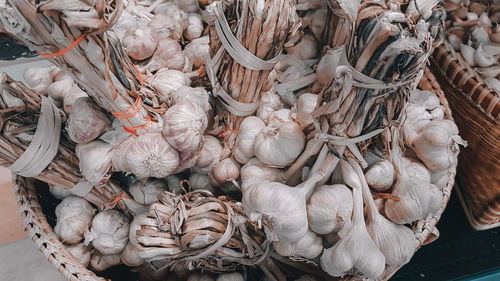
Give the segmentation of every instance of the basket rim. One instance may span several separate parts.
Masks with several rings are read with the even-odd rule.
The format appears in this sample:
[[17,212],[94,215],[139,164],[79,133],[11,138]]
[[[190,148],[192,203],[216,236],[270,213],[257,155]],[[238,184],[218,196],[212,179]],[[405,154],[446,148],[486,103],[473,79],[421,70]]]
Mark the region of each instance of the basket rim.
[[[108,280],[97,276],[97,275],[76,261],[73,257],[66,249],[64,245],[55,234],[52,227],[48,223],[46,217],[41,208],[38,202],[38,196],[34,184],[34,179],[26,179],[17,175],[14,189],[16,196],[20,214],[23,219],[24,228],[28,235],[34,242],[52,265],[68,280],[73,281],[83,280],[87,281],[101,281]],[[435,213],[425,219],[417,221],[412,228],[416,238],[419,243],[417,249],[434,241],[439,237],[439,232],[436,225],[445,209],[448,202],[454,185],[457,162],[447,170],[448,181],[445,187],[442,188],[443,198],[440,209]],[[433,74],[427,68],[419,84],[421,90],[429,90],[437,94],[445,109],[447,119],[453,120],[450,109],[443,92]],[[387,280],[395,274],[403,265],[393,266],[386,265],[385,271],[378,280]],[[354,276],[348,280],[356,280],[361,276]]]

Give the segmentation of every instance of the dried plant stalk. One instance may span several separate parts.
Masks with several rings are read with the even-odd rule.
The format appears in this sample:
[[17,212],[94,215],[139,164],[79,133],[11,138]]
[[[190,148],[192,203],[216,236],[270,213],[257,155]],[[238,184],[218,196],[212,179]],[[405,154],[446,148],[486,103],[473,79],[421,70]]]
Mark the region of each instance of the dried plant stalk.
[[[141,86],[140,80],[134,66],[123,50],[119,41],[112,31],[108,30],[116,21],[122,12],[123,1],[98,1],[94,2],[84,1],[62,1],[50,0],[42,1],[24,0],[22,1],[4,1],[0,9],[0,28],[32,49],[45,54],[52,54],[66,49],[71,45],[77,44],[63,54],[56,55],[48,58],[54,64],[67,71],[78,84],[104,109],[111,112],[121,112],[130,109],[138,95],[155,96],[152,92]],[[127,119],[120,119],[123,125],[129,127],[141,126],[148,122],[148,111],[141,105],[139,112],[135,115]]]
[[[288,0],[252,1],[238,0],[233,3],[225,6],[225,16],[232,30],[239,42],[251,53],[263,60],[270,60],[281,54],[285,47],[293,46],[301,36],[301,23],[295,11],[295,6]],[[250,103],[257,102],[262,94],[271,88],[273,80],[269,79],[270,70],[254,70],[246,68],[240,64],[226,52],[225,52],[215,72],[218,80],[224,90],[235,100],[242,103]],[[213,59],[220,48],[224,48],[215,28],[212,24],[209,28],[210,36],[210,54]],[[230,121],[232,129],[238,129],[243,117],[231,116]]]
[[[0,95],[0,165],[7,167],[13,164],[26,150],[31,142],[31,138],[36,130],[40,114],[42,101],[41,96],[21,83],[2,73],[1,76],[0,91],[5,94]],[[79,160],[75,154],[75,145],[62,134],[59,142],[58,151],[55,157],[45,169],[35,178],[51,185],[60,186],[67,189],[71,189],[79,182],[83,180],[79,168]],[[96,186],[84,197],[101,209],[107,204],[119,196],[122,191],[120,187],[110,182],[103,185]],[[24,102],[24,106],[7,107],[6,94],[20,99]],[[123,202],[119,202],[119,207],[124,210],[128,210]],[[59,113],[65,119],[66,115],[61,109]]]

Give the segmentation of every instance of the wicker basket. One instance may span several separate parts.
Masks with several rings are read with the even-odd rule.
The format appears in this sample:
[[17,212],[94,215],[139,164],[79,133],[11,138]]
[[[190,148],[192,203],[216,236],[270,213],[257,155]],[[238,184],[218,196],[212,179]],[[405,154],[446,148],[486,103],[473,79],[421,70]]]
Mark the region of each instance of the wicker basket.
[[[46,256],[49,261],[66,279],[71,281],[82,280],[101,281],[106,279],[98,276],[77,262],[65,248],[63,243],[57,237],[48,221],[49,215],[44,213],[44,210],[41,205],[43,202],[53,207],[58,203],[40,188],[36,187],[40,184],[32,179],[27,179],[20,177],[16,178],[15,192],[17,197],[17,201],[25,229],[29,233],[29,237],[33,240],[41,252]],[[425,220],[418,221],[413,226],[413,231],[421,246],[432,242],[439,237],[439,233],[436,227],[435,227],[448,202],[454,182],[456,166],[452,166],[448,171],[448,182],[446,187],[442,189],[443,195],[443,199],[441,207],[439,211]],[[433,75],[428,70],[419,84],[420,88],[432,91],[439,95],[442,103],[446,109],[446,118],[451,119],[451,115],[448,104],[440,88]],[[401,266],[388,266],[382,276],[379,280],[388,280]],[[343,280],[363,280],[358,276],[352,276]],[[331,280],[340,280],[337,278],[331,278]]]
[[431,59],[432,69],[439,80],[448,100],[461,135],[468,142],[468,146],[459,154],[458,179],[459,184],[458,191],[459,197],[471,225],[475,230],[482,230],[500,226],[500,167],[499,163],[500,151],[500,93],[495,93],[473,69],[463,60],[462,56],[453,50],[449,44],[446,42],[436,49]]

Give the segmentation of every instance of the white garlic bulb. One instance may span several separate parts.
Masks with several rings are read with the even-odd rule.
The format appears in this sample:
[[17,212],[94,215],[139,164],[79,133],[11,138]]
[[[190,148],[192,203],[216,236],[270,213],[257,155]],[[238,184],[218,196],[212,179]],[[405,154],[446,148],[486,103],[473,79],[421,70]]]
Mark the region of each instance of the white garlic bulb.
[[68,92],[66,92],[63,98],[63,108],[65,113],[69,115],[71,113],[72,107],[76,100],[83,97],[88,97],[88,96],[85,92],[81,90],[79,86],[75,84],[73,84],[73,85]]
[[312,259],[319,256],[323,250],[323,246],[321,238],[311,231],[307,231],[305,235],[299,240],[295,242],[273,242],[273,247],[276,251],[276,252],[282,256],[289,257],[287,256],[296,257],[300,257],[308,259]]
[[223,148],[220,142],[217,138],[210,135],[203,135],[203,146],[199,154],[199,157],[196,164],[196,171],[205,173],[206,175],[210,171],[213,166],[220,162],[221,155],[223,150]]
[[138,178],[143,179],[150,177],[163,178],[173,173],[179,164],[179,154],[166,140],[161,133],[148,133],[135,138],[133,143],[129,147],[125,157],[129,171],[135,174]]
[[198,87],[194,88],[187,86],[183,86],[173,91],[170,95],[172,99],[174,104],[180,103],[184,101],[187,101],[195,103],[202,107],[205,112],[208,112],[211,108],[209,101],[209,93],[202,87]]
[[61,200],[72,195],[72,193],[67,189],[63,187],[59,186],[51,186],[53,185],[49,186],[49,191],[56,199],[60,199]]
[[204,65],[205,65],[206,59],[209,53],[210,49],[209,44],[209,40],[210,40],[208,35],[197,38],[193,40],[184,47],[183,53],[192,65],[193,67],[197,69]]
[[282,124],[286,122],[293,122],[292,111],[288,109],[283,108],[275,111],[269,114],[267,121],[267,125],[269,126],[273,126],[278,127]]
[[148,205],[158,201],[160,196],[166,189],[166,183],[160,180],[151,179],[153,180],[149,180],[145,183],[138,181],[131,185],[129,189],[129,193],[131,194],[134,200],[141,204]]
[[136,267],[141,265],[145,263],[146,261],[142,258],[139,256],[138,251],[137,245],[133,245],[129,242],[125,247],[120,255],[120,258],[122,262],[126,265],[130,267]]
[[77,99],[74,103],[66,125],[66,130],[71,140],[75,142],[75,143],[84,144],[94,140],[105,132],[111,128],[111,122],[100,107],[87,97]]
[[[154,9],[155,16],[152,20],[151,24],[158,28],[157,32],[162,32],[167,33],[160,36],[166,37],[167,36],[173,39],[178,40],[182,38],[182,32],[186,29],[189,24],[187,14],[182,10],[174,3],[165,3],[160,5]],[[156,16],[164,19],[155,22]]]
[[200,142],[202,146],[202,137],[208,125],[208,120],[205,111],[198,104],[186,101],[174,105],[168,109],[163,118],[164,125],[163,134],[170,145],[179,151],[188,153],[195,151],[200,148]]
[[111,159],[112,155],[111,151],[112,147],[111,145],[105,142],[98,140],[85,144],[79,144],[76,146],[75,153],[79,160],[79,164],[80,170],[82,174],[86,180],[92,183],[100,183],[111,168],[112,163]]
[[382,160],[370,166],[365,175],[366,180],[370,186],[374,189],[378,191],[384,191],[390,188],[393,182],[394,176],[394,168],[391,162],[386,160]]
[[222,184],[228,181],[234,181],[238,178],[240,173],[239,169],[239,165],[234,159],[230,158],[226,158],[215,165],[212,169],[210,173],[216,181],[220,184]]
[[397,224],[401,224],[410,223],[417,220],[426,218],[430,214],[436,212],[441,206],[443,194],[437,187],[430,183],[430,174],[424,166],[419,163],[403,157],[401,165],[397,167],[399,171],[399,176],[394,186],[392,194],[399,197],[399,201],[391,200],[387,200],[385,204],[385,213],[388,219]]
[[[361,189],[358,184],[353,189],[353,209],[352,224],[342,230],[338,235],[342,238],[332,247],[324,250],[321,259],[321,268],[330,275],[336,277],[343,276],[345,273],[353,268],[357,269],[366,278],[371,278],[375,279],[381,275],[385,268],[385,258],[368,234],[363,216],[363,202]],[[341,160],[341,165],[350,165],[344,161]],[[351,182],[348,178],[346,182]]]
[[318,48],[316,40],[312,35],[306,34],[302,39],[300,43],[295,46],[290,48],[285,48],[289,55],[290,54],[302,60],[306,60],[314,58],[318,55]]
[[94,252],[92,255],[90,262],[90,268],[93,270],[98,272],[103,271],[111,267],[118,265],[121,261],[120,256],[119,254],[109,255],[102,255],[102,254],[98,252]]
[[262,182],[254,184],[243,192],[242,204],[248,217],[253,221],[257,221],[260,225],[263,215],[272,220],[272,228],[263,225],[268,241],[292,242],[300,240],[305,235],[308,230],[307,214],[306,209],[306,201],[317,182],[323,178],[321,174],[316,174],[296,187],[292,187],[276,182]]
[[281,100],[280,96],[271,91],[266,91],[262,96],[259,102],[259,107],[258,107],[256,112],[256,116],[260,118],[261,120],[266,121],[268,120],[270,114],[274,113],[273,112],[283,108],[283,104]]
[[323,234],[340,231],[344,226],[344,225],[349,223],[352,213],[353,201],[351,191],[346,186],[339,184],[333,185],[324,185],[317,188],[315,190],[307,203],[307,211],[309,226],[314,233]]
[[64,70],[56,67],[52,69],[51,74],[51,75],[53,82],[56,82],[64,80],[71,79],[72,80],[71,76]]
[[94,217],[90,231],[85,231],[85,245],[92,243],[92,246],[104,255],[113,255],[121,253],[128,241],[130,223],[127,217],[122,213],[116,210],[106,210],[101,212]]
[[254,116],[248,116],[241,122],[233,152],[234,157],[239,163],[244,164],[248,162],[254,155],[254,145],[256,136],[265,125],[263,121],[259,118]]
[[176,70],[183,70],[185,63],[185,58],[180,45],[176,40],[166,38],[159,41],[156,49],[151,59],[147,65],[146,64],[146,69],[150,71],[156,71],[162,68],[166,68]]
[[138,243],[136,236],[137,233],[136,232],[141,229],[141,223],[143,223],[143,221],[148,220],[147,213],[145,213],[141,214],[135,215],[131,223],[130,224],[128,238],[129,236],[129,243],[133,245],[137,245]]
[[191,80],[183,73],[177,70],[164,69],[160,69],[152,78],[151,83],[159,100],[163,102],[167,102],[171,97],[172,93],[184,86],[188,86],[191,84]]
[[297,123],[303,128],[307,127],[314,122],[314,118],[312,117],[312,113],[316,107],[318,100],[318,95],[309,93],[304,93],[298,98],[293,110],[295,114],[294,118]]
[[69,196],[56,206],[55,213],[57,222],[54,228],[55,234],[64,242],[68,244],[74,244],[83,240],[84,234],[91,225],[95,210],[85,199],[75,196]]
[[51,72],[56,66],[51,66],[49,67],[31,67],[26,69],[23,74],[23,78],[32,89],[37,93],[41,95],[47,95],[48,87],[52,84],[53,80],[52,79]]
[[241,188],[243,192],[249,188],[253,185],[257,183],[268,182],[283,182],[283,173],[280,169],[268,167],[264,165],[256,158],[251,158],[241,169],[241,179],[242,183]]
[[195,150],[191,152],[179,152],[179,163],[178,167],[174,170],[173,174],[177,174],[182,172],[189,168],[190,168],[194,167],[197,161],[199,156],[199,152],[200,152],[203,145],[203,140],[200,141],[200,146]]
[[66,250],[68,250],[75,259],[79,263],[83,266],[86,267],[90,264],[91,254],[89,248],[82,243],[77,243],[79,244],[69,245],[65,245]]
[[294,122],[284,122],[279,127],[269,126],[262,129],[256,136],[254,146],[254,152],[256,156],[263,164],[274,167],[284,167],[293,163],[293,162],[301,153],[305,145],[305,136],[302,130],[298,124]]
[[146,59],[152,56],[158,44],[158,40],[157,35],[149,26],[136,26],[135,28],[129,29],[125,34],[122,43],[124,49],[127,55],[135,60],[141,61]]
[[183,33],[185,38],[188,40],[192,40],[198,38],[202,35],[203,31],[203,23],[201,15],[196,13],[189,13],[187,17],[188,24],[186,28]]
[[189,182],[191,187],[191,190],[195,191],[198,190],[204,190],[208,191],[213,194],[215,194],[215,189],[210,180],[208,175],[204,175],[199,173],[192,173],[189,178]]
[[245,281],[242,274],[238,272],[234,272],[230,273],[226,273],[222,274],[217,277],[216,281]]
[[56,81],[49,86],[47,90],[49,97],[50,97],[55,101],[60,103],[63,102],[64,97],[66,93],[70,91],[74,84],[74,81],[69,77],[67,78],[62,80]]
[[417,155],[419,159],[421,159],[430,171],[435,172],[441,171],[447,169],[457,161],[457,156],[459,152],[459,144],[466,145],[466,142],[462,140],[458,134],[458,129],[454,122],[450,120],[434,120],[429,123],[413,141],[411,144],[413,149]]

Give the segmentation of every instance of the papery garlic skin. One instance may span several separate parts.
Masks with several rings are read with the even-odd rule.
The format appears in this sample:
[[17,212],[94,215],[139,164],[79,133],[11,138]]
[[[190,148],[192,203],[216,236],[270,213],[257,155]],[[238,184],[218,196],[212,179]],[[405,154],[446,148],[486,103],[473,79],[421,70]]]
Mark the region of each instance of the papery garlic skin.
[[170,97],[173,101],[174,105],[175,104],[187,101],[198,104],[207,113],[211,108],[209,100],[209,93],[202,87],[198,87],[194,88],[187,86],[182,86],[171,93]]
[[179,103],[168,109],[163,118],[164,123],[163,134],[170,145],[179,151],[188,153],[197,150],[200,146],[203,134],[207,128],[208,122],[207,116],[204,110],[198,104],[187,101]]
[[307,203],[307,211],[309,226],[314,233],[323,234],[340,231],[346,223],[350,222],[353,205],[352,192],[344,185],[336,184],[334,185],[324,185],[316,188]]
[[79,244],[69,245],[65,245],[66,250],[68,250],[75,259],[77,261],[84,267],[86,267],[90,264],[91,255],[90,251],[87,246],[86,246],[82,243],[77,243]]
[[84,97],[76,100],[74,103],[66,125],[66,130],[71,140],[75,142],[75,143],[84,144],[94,140],[105,132],[111,128],[111,122],[107,117],[102,109],[89,98]]
[[292,116],[292,111],[289,109],[283,108],[270,113],[267,120],[265,120],[268,126],[271,126],[278,127],[282,124],[286,122],[294,122],[294,120]]
[[94,252],[92,255],[90,262],[90,267],[92,270],[100,272],[117,265],[121,262],[120,256],[119,254],[109,255],[103,255],[98,252]]
[[254,146],[254,152],[256,156],[262,163],[272,167],[284,167],[293,163],[293,162],[301,153],[305,145],[305,136],[302,130],[298,124],[294,122],[286,122],[281,124],[278,128],[269,126],[262,129],[256,136]]
[[131,144],[125,157],[129,171],[135,174],[138,178],[143,179],[151,177],[163,178],[173,173],[179,164],[179,154],[166,140],[161,133],[148,133],[135,138],[133,143]]
[[49,186],[49,192],[57,199],[58,199],[62,200],[72,195],[72,193],[67,189],[63,187],[59,186]]
[[222,184],[228,181],[233,181],[239,178],[240,171],[239,170],[239,165],[234,159],[230,158],[226,158],[218,163],[212,168],[211,173],[216,181],[221,184]]
[[68,244],[74,244],[83,240],[84,234],[91,225],[95,210],[85,199],[75,196],[71,196],[66,198],[56,206],[55,213],[57,222],[54,228],[54,233],[64,242]]
[[305,235],[299,240],[295,242],[286,243],[278,242],[273,242],[273,247],[277,253],[282,256],[289,257],[300,257],[308,259],[312,259],[318,257],[321,253],[323,249],[323,246],[321,238],[311,231],[307,231]]
[[154,180],[149,180],[145,183],[138,181],[130,186],[129,193],[133,196],[134,200],[141,204],[148,205],[158,201],[160,196],[166,189],[166,184],[162,181],[152,179]]
[[208,55],[210,50],[209,43],[209,36],[208,35],[198,38],[194,39],[184,47],[183,54],[189,61],[195,69],[199,68],[203,65],[205,65],[206,59]]
[[191,80],[183,73],[181,71],[168,69],[161,69],[154,75],[151,81],[151,84],[156,91],[155,92],[159,100],[163,102],[167,102],[171,97],[172,93],[184,86],[188,86],[191,84]]
[[100,140],[96,140],[86,144],[79,144],[76,146],[75,153],[79,160],[79,164],[80,170],[82,174],[86,180],[92,183],[100,183],[103,179],[110,169],[112,165],[112,155],[111,150],[113,147],[109,144]]
[[230,273],[226,273],[222,274],[217,277],[216,281],[245,281],[242,274],[238,272],[234,272]]
[[141,265],[145,263],[146,261],[138,255],[138,250],[137,245],[133,245],[129,242],[125,247],[120,255],[120,258],[122,262],[126,265],[130,267],[136,267]]
[[183,70],[185,63],[185,58],[180,45],[176,40],[166,38],[160,40],[154,53],[151,59],[147,65],[146,64],[146,69],[153,72],[163,68],[174,70]]
[[314,118],[312,117],[312,113],[316,107],[318,100],[318,95],[309,93],[304,93],[298,98],[293,110],[296,113],[294,118],[297,123],[303,128],[304,128],[310,125],[314,122]]
[[200,172],[204,172],[206,175],[210,171],[213,166],[220,162],[222,151],[223,153],[223,148],[220,142],[217,138],[210,135],[203,135],[203,146],[199,154],[199,157],[196,163],[196,171]]
[[256,136],[265,125],[263,121],[259,118],[254,116],[249,116],[244,119],[240,125],[240,127],[233,152],[234,157],[239,163],[244,164],[248,162],[254,155],[254,145]]
[[138,243],[136,236],[137,233],[136,232],[141,229],[141,224],[144,220],[148,220],[147,213],[142,213],[144,214],[139,214],[135,216],[130,224],[128,238],[129,236],[129,243],[133,245],[137,245]]
[[70,78],[69,77],[66,79],[61,80],[53,83],[49,86],[47,90],[48,94],[53,100],[57,102],[62,103],[65,96],[67,92],[69,92],[74,85],[74,81]]
[[283,183],[283,173],[280,169],[268,167],[263,164],[256,158],[251,158],[241,169],[241,179],[242,183],[241,188],[243,193],[249,188],[255,184],[266,182],[278,182]]
[[80,89],[78,85],[74,84],[68,92],[66,92],[63,98],[63,108],[65,113],[69,115],[70,115],[73,105],[78,98],[88,97],[88,96],[85,92]]
[[384,191],[390,188],[393,182],[394,176],[394,168],[391,162],[387,160],[382,160],[370,166],[365,175],[366,181],[372,188],[378,191]]
[[152,56],[156,48],[158,43],[158,39],[156,34],[150,27],[146,26],[147,27],[137,27],[133,29],[128,30],[125,34],[122,43],[123,47],[127,55],[135,60],[141,61],[148,58]]
[[184,31],[184,37],[188,40],[192,40],[198,38],[202,35],[203,31],[203,23],[201,15],[200,15],[196,13],[191,13],[187,15],[187,20],[188,22],[187,27]]
[[122,213],[116,210],[105,210],[96,215],[93,219],[91,229],[85,233],[85,245],[89,245],[91,241],[93,247],[99,251],[102,255],[113,255],[121,253],[128,241],[130,223],[127,217]]

